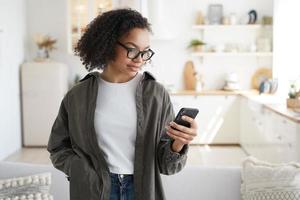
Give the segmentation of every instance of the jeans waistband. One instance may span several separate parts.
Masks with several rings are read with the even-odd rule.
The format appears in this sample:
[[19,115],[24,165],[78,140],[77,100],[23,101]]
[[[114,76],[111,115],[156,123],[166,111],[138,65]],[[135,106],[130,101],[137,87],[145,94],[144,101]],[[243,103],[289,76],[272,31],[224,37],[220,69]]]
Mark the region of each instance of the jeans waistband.
[[115,177],[119,177],[123,178],[128,177],[133,177],[133,174],[121,174],[111,173],[110,171],[110,176]]
[[110,175],[112,183],[128,183],[133,181],[133,175],[131,174],[120,174],[110,173]]

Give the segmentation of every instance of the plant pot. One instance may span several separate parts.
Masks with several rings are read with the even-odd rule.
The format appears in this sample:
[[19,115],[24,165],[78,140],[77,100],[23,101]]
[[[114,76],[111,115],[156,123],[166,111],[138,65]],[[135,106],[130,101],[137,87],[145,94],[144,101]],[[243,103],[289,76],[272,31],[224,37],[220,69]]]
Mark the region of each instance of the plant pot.
[[300,108],[300,99],[289,99],[291,98],[287,99],[287,107],[290,108]]
[[193,46],[193,51],[196,52],[202,52],[203,50],[203,45],[195,45],[197,46]]
[[48,50],[44,48],[39,48],[37,51],[37,55],[35,59],[34,60],[38,62],[48,61],[49,59],[49,50]]

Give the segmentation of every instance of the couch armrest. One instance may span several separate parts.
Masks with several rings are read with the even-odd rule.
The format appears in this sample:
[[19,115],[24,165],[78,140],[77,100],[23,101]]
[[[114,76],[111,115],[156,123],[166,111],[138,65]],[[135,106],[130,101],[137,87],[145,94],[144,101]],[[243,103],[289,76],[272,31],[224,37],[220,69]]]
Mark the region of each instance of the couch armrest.
[[161,175],[164,188],[166,195],[166,199],[179,200],[186,199],[193,200],[197,200],[201,199],[210,200],[222,199],[223,200],[240,200],[241,171],[240,167],[209,166],[191,166],[187,165],[182,171],[177,174],[169,176]]

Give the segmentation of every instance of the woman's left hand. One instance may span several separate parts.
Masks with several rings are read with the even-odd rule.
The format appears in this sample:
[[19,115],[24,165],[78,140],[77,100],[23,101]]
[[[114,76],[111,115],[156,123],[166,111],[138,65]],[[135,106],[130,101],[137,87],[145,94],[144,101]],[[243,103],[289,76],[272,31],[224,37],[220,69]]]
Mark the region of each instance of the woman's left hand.
[[196,121],[192,118],[187,116],[183,116],[182,119],[190,123],[191,124],[190,128],[177,124],[176,123],[172,121],[168,126],[166,126],[167,131],[166,132],[169,136],[175,140],[173,143],[172,148],[172,150],[179,153],[185,144],[189,144],[197,135],[197,125]]

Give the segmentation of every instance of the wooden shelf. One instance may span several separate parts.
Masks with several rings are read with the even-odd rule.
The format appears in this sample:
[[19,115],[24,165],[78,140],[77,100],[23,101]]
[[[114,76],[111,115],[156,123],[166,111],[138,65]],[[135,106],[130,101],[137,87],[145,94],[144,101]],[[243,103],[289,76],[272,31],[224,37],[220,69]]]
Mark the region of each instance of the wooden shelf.
[[217,29],[230,29],[234,28],[245,29],[253,29],[268,28],[272,28],[272,25],[268,25],[256,24],[251,25],[245,24],[246,25],[239,24],[241,25],[194,25],[192,28],[196,30],[200,30]]
[[258,91],[253,89],[249,90],[241,90],[229,91],[223,90],[219,89],[221,90],[208,90],[198,91],[186,90],[182,90],[174,91],[170,92],[170,95],[179,96],[183,96],[187,95],[198,96],[215,95],[256,95],[254,96],[258,95]]
[[195,52],[190,55],[197,57],[206,57],[223,56],[249,56],[266,57],[270,57],[274,54],[271,52]]

